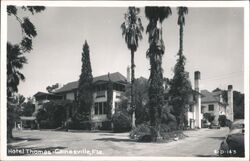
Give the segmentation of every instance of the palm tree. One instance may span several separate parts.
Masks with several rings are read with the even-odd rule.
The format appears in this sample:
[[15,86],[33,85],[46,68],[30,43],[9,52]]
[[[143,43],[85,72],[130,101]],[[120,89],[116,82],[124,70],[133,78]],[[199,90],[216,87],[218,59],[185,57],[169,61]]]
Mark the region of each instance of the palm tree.
[[14,103],[15,101],[14,95],[17,91],[18,93],[18,87],[20,80],[24,80],[25,78],[24,76],[19,70],[23,68],[23,64],[27,63],[27,60],[23,55],[19,46],[20,45],[13,45],[9,43],[7,43],[7,96],[8,100],[7,105],[7,136],[8,142],[12,137],[12,129],[14,125],[14,121],[16,120],[16,114],[17,114],[16,110],[20,109],[15,107],[17,107],[18,106]]
[[185,14],[188,14],[188,8],[186,7],[179,7],[177,8],[178,14],[178,20],[177,24],[180,26],[179,33],[179,50],[178,54],[179,56],[183,54],[183,27],[185,24]]
[[163,105],[164,98],[163,93],[164,90],[163,85],[163,70],[161,66],[162,62],[162,57],[165,51],[165,48],[164,43],[162,37],[162,23],[170,14],[171,16],[171,11],[170,7],[146,7],[145,10],[145,14],[149,21],[146,32],[150,35],[148,40],[149,44],[149,48],[146,54],[147,56],[150,60],[150,66],[151,66],[149,79],[150,85],[148,93],[149,97],[150,115],[150,122],[151,126],[154,126],[156,131],[152,131],[153,138],[156,140],[157,138],[161,138],[160,133],[161,113]]
[[[185,24],[185,15],[188,14],[188,8],[186,7],[179,7],[177,8],[178,14],[178,19],[177,24],[180,26],[179,31],[179,51],[177,55],[179,55],[179,58],[180,64],[183,64],[183,73],[186,73],[184,67],[186,58],[185,57],[183,54],[183,28]],[[180,115],[179,117],[180,119],[179,124],[179,128],[182,129],[183,129],[183,126],[185,114],[185,106],[184,104],[179,107],[182,107],[180,111]],[[185,80],[187,86],[186,86],[187,91],[186,91],[188,94],[191,87],[191,84],[186,81]],[[186,78],[185,76],[183,79]],[[181,96],[184,97],[184,96],[185,95]]]
[[23,68],[23,64],[27,63],[27,60],[21,51],[20,47],[17,45],[13,45],[9,43],[7,43],[7,94],[8,98],[10,98],[14,92],[18,92],[18,88],[17,87],[19,84],[20,80],[25,80],[25,78],[24,76],[19,70]]
[[141,20],[138,15],[140,13],[140,9],[138,8],[133,7],[129,7],[127,12],[124,17],[125,21],[122,23],[121,27],[122,31],[122,35],[125,36],[125,41],[129,50],[131,51],[131,107],[133,111],[132,118],[132,126],[135,127],[135,112],[134,93],[133,87],[134,85],[135,73],[134,69],[135,67],[134,58],[134,54],[136,51],[138,47],[138,43],[142,38],[142,33],[144,29],[142,25]]

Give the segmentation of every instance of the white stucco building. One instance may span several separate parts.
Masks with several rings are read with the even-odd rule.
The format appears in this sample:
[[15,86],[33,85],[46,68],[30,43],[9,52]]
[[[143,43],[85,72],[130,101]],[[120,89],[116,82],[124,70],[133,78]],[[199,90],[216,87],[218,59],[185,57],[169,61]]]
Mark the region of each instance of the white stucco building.
[[[103,122],[108,120],[107,116],[108,112],[108,101],[108,83],[110,80],[113,86],[113,96],[111,114],[115,114],[115,109],[118,105],[118,104],[121,100],[121,94],[126,91],[125,90],[125,86],[128,82],[126,78],[123,75],[118,72],[114,73],[112,73],[96,77],[93,78],[94,91],[93,95],[94,103],[91,109],[91,122],[95,123],[95,125],[101,127]],[[61,88],[55,91],[55,94],[58,95],[62,96],[63,99],[69,100],[73,100],[73,101],[78,99],[78,81],[74,81],[76,82],[72,82],[68,83]]]
[[213,123],[218,124],[218,119],[220,115],[225,115],[229,120],[233,121],[233,89],[232,85],[228,85],[227,97],[228,95],[228,100],[227,102],[223,101],[222,96],[222,91],[219,90],[211,92],[207,90],[200,90],[199,85],[200,77],[200,73],[201,72],[197,71],[194,74],[194,91],[196,92],[194,95],[194,104],[190,105],[189,111],[187,113],[188,123],[191,128],[201,128],[201,122],[203,118],[203,114],[206,113],[210,113],[215,116]]

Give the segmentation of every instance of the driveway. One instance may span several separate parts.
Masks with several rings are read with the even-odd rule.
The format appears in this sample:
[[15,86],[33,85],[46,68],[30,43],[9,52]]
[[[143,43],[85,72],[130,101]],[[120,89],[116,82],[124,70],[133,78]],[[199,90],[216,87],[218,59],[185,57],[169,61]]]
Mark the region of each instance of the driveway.
[[20,138],[20,142],[9,144],[8,151],[10,155],[35,155],[39,154],[60,155],[83,155],[88,156],[92,155],[97,156],[141,156],[182,157],[189,157],[200,156],[198,157],[216,156],[215,150],[218,150],[220,143],[228,133],[228,128],[223,128],[219,129],[204,129],[185,131],[184,132],[188,137],[184,138],[184,139],[167,143],[141,143],[135,142],[128,137],[129,133],[119,133],[75,131],[64,132],[60,131],[38,130],[31,130],[13,131],[13,136]]

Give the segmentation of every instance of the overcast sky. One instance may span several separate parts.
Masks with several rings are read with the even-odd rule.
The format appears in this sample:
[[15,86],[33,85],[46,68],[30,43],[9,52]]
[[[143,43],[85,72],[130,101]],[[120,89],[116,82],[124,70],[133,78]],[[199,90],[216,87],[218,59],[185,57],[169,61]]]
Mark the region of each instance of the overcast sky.
[[[25,96],[31,96],[40,91],[46,91],[46,87],[56,83],[65,84],[71,81],[75,81],[79,79],[81,68],[81,56],[83,43],[86,39],[90,47],[90,56],[93,76],[97,76],[105,74],[109,72],[119,72],[125,76],[127,66],[130,65],[130,52],[121,34],[121,30],[120,26],[124,19],[124,14],[128,8],[105,8],[75,7],[71,8],[59,7],[47,7],[45,11],[36,15],[32,15],[25,13],[31,20],[36,27],[38,35],[33,42],[33,49],[31,53],[25,54],[28,60],[22,71],[27,79],[19,84],[19,92]],[[184,28],[184,54],[187,58],[186,69],[190,74],[190,78],[193,85],[193,73],[198,69],[201,73],[201,89],[205,89],[212,90],[218,87],[222,89],[227,89],[227,85],[232,84],[235,90],[244,92],[244,37],[244,19],[243,8],[189,8],[189,12],[186,18],[186,24]],[[172,8],[173,14],[163,22],[163,36],[166,49],[163,60],[164,77],[173,78],[173,68],[176,62],[178,48],[179,28],[177,24],[177,15],[176,8]],[[136,77],[142,76],[148,79],[150,71],[149,61],[146,57],[146,51],[148,48],[148,36],[144,31],[143,40],[139,43],[139,47],[135,55],[135,73]],[[8,16],[8,41],[15,43],[20,42],[21,38],[21,31],[19,25],[13,16]],[[145,29],[148,22],[145,16],[143,7],[140,14]],[[23,11],[18,14],[23,15]]]

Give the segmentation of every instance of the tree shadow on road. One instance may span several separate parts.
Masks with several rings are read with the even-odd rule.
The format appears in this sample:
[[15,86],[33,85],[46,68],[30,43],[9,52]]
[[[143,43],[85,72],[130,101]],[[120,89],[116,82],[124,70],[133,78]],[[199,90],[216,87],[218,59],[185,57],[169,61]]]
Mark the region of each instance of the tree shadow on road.
[[99,135],[106,136],[114,136],[116,134],[108,133],[106,134],[101,134]]
[[24,141],[38,141],[42,139],[38,138],[35,138],[21,137],[15,137],[11,139],[8,141],[8,144],[13,144]]
[[224,137],[208,137],[208,138],[220,140],[224,140],[226,138]]
[[120,142],[135,142],[135,141],[130,139],[126,139],[112,138],[102,138],[98,139],[95,139],[95,141],[107,141]]

